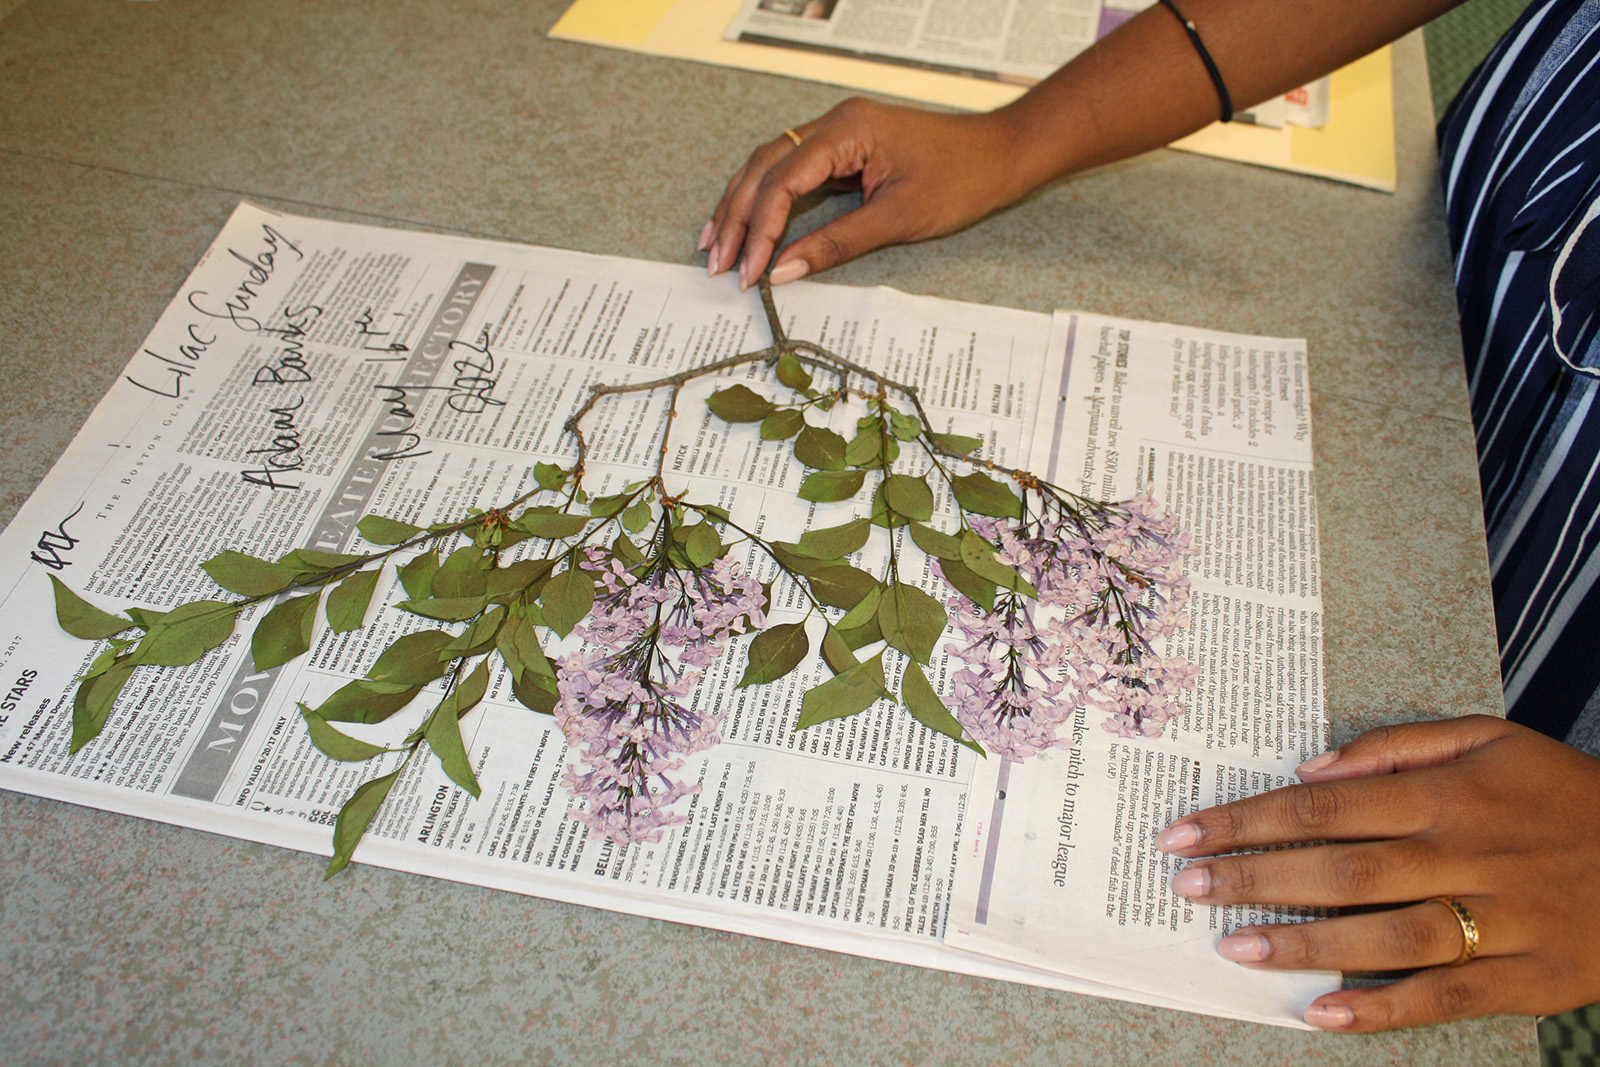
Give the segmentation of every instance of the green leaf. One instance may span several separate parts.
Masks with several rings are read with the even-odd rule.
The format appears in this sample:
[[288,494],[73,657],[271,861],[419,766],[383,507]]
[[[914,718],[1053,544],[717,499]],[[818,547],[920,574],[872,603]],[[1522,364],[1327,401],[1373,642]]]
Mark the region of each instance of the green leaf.
[[530,673],[550,679],[553,687],[555,676],[554,668],[543,651],[536,628],[532,623],[516,614],[512,614],[502,624],[496,634],[496,644],[507,667],[514,677],[526,673]]
[[957,559],[941,558],[940,569],[947,583],[984,610],[993,611],[996,588],[994,583],[975,574]]
[[290,587],[296,579],[297,572],[291,568],[227,549],[201,564],[202,569],[221,587],[229,592],[248,597],[265,596],[281,592]]
[[1021,502],[1013,490],[980,472],[973,473],[952,479],[952,489],[957,501],[965,511],[1000,518],[1020,518],[1022,513]]
[[769,547],[777,560],[788,572],[804,575],[809,574],[828,564],[836,564],[843,561],[834,560],[822,561],[799,554],[798,545],[782,542],[773,542]]
[[885,493],[885,486],[881,483],[873,492],[871,511],[871,520],[874,525],[887,529],[894,529],[908,525],[912,520],[889,506]]
[[348,865],[354,850],[394,785],[404,768],[402,767],[388,774],[366,782],[359,786],[345,803],[336,819],[333,836],[333,853],[325,873],[325,878],[331,877]]
[[120,640],[116,638],[109,638],[107,647],[99,652],[89,666],[77,680],[82,681],[104,673],[111,668],[124,651],[129,647],[137,643],[137,639],[129,640]]
[[465,630],[440,652],[441,659],[468,658],[486,654],[495,647],[497,632],[509,616],[506,606],[496,605],[470,623]]
[[614,540],[611,546],[611,552],[614,557],[622,561],[625,567],[631,568],[644,562],[644,556],[636,544],[625,536],[619,534]]
[[129,607],[125,609],[126,615],[133,620],[134,624],[140,628],[147,631],[157,623],[165,613],[160,611],[155,611],[134,607]]
[[1038,591],[1012,567],[996,559],[994,546],[973,531],[965,530],[961,537],[962,563],[971,571],[984,580],[993,582],[1000,588],[1016,591],[1037,599]]
[[222,644],[232,635],[236,614],[243,604],[204,600],[179,605],[156,620],[132,654],[133,662],[138,665],[179,666],[195,662],[208,651]]
[[839,627],[837,632],[847,647],[855,651],[883,640],[883,635],[875,613],[873,617],[861,626],[847,629]]
[[957,455],[966,455],[980,448],[984,443],[982,438],[948,433],[930,432],[929,436],[937,446]]
[[393,750],[372,744],[346,735],[330,726],[326,720],[301,702],[297,706],[306,724],[310,739],[316,748],[331,759],[344,762],[355,762],[364,761]]
[[454,638],[450,633],[440,630],[424,630],[400,636],[379,657],[367,674],[367,678],[374,681],[408,685],[423,685],[445,675],[446,667],[439,660],[439,654]]
[[775,370],[778,381],[794,390],[808,390],[812,384],[812,376],[800,361],[791,353],[784,353],[776,363]]
[[422,528],[415,525],[370,513],[358,522],[357,529],[363,538],[372,544],[389,546],[400,544],[422,533]]
[[395,605],[401,609],[420,616],[438,621],[458,622],[472,618],[482,613],[488,605],[487,594],[474,597],[438,597],[421,600],[406,600]]
[[949,737],[983,755],[987,755],[980,746],[962,737],[962,727],[946,707],[926,677],[920,666],[913,662],[907,664],[902,677],[900,697],[908,710],[916,720],[929,729]]
[[130,655],[116,661],[104,671],[80,683],[74,695],[72,711],[72,729],[69,753],[75,753],[101,732],[112,708],[135,667]]
[[320,592],[290,598],[274,606],[257,626],[252,637],[252,656],[257,671],[263,671],[290,661],[310,649]]
[[929,662],[947,622],[945,609],[939,601],[919,588],[905,583],[897,582],[887,587],[878,607],[877,619],[885,639],[891,646],[924,664]]
[[685,551],[691,563],[697,568],[704,569],[723,554],[724,547],[718,534],[709,523],[701,522],[687,529],[684,539]]
[[50,575],[50,580],[53,585],[57,618],[62,629],[73,636],[85,640],[99,640],[131,628],[134,624],[127,619],[109,614],[85,601],[54,576]]
[[848,555],[864,546],[870,535],[871,523],[869,519],[862,518],[834,527],[803,532],[795,550],[800,554],[817,559],[836,560]]
[[891,474],[886,478],[883,486],[885,498],[890,508],[901,515],[914,520],[926,521],[933,516],[933,494],[924,477],[914,477],[904,474]]
[[913,441],[922,433],[923,427],[920,420],[912,416],[891,409],[891,433],[900,440],[908,442]]
[[797,494],[802,499],[815,502],[833,502],[851,499],[858,493],[864,483],[865,474],[862,470],[839,471],[824,471],[811,472],[803,481]]
[[847,717],[865,710],[881,697],[888,695],[885,687],[881,651],[867,661],[850,668],[805,693],[802,699],[802,709],[795,729],[803,729],[831,719]]
[[452,781],[476,798],[482,794],[463,742],[459,721],[481,701],[486,691],[488,680],[487,660],[482,660],[473,671],[444,698],[425,724],[424,731],[428,745],[438,757],[443,768]]
[[420,692],[422,685],[376,682],[369,679],[356,679],[346,684],[332,694],[315,710],[315,714],[324,721],[375,723],[382,722],[411,703]]
[[486,591],[490,601],[505,600],[518,593],[535,592],[554,567],[556,559],[522,559],[501,567],[492,568],[486,575]]
[[376,568],[353,573],[344,579],[329,592],[325,612],[333,632],[350,632],[361,628],[382,570]]
[[632,493],[624,492],[594,499],[589,506],[591,516],[599,518],[609,518],[622,512],[630,503],[633,498]]
[[549,507],[534,507],[524,511],[513,523],[516,528],[532,536],[554,540],[573,536],[583,531],[591,520],[588,516],[565,513]]
[[826,628],[821,648],[824,660],[835,674],[843,673],[859,663],[852,650],[852,647],[835,627],[830,625]]
[[439,568],[439,559],[436,549],[432,549],[419,555],[400,568],[398,572],[402,585],[409,597],[413,599],[425,599],[431,596],[432,583],[434,576]]
[[785,440],[796,435],[806,425],[801,411],[794,408],[780,408],[775,410],[762,421],[760,436],[765,440]]
[[711,410],[720,417],[730,422],[759,422],[777,407],[770,401],[741,384],[715,391],[708,399],[707,403]]
[[561,636],[566,637],[576,624],[588,614],[594,604],[594,578],[592,572],[574,564],[551,578],[542,591],[540,599],[544,609],[544,623]]
[[802,622],[771,626],[756,635],[749,643],[747,665],[737,687],[771,682],[788,674],[798,666],[810,650],[809,639]]
[[847,611],[861,602],[871,590],[878,587],[878,580],[870,574],[848,564],[836,564],[815,570],[807,576],[813,594],[821,602]]
[[545,678],[532,672],[527,672],[521,675],[513,675],[513,696],[526,707],[547,715],[552,714],[559,699],[554,680]]
[[826,428],[807,425],[800,431],[794,446],[795,458],[805,465],[818,470],[838,471],[843,469],[846,444],[842,436]]
[[636,534],[644,530],[651,520],[653,513],[653,509],[649,499],[642,498],[631,506],[623,513],[622,522],[624,529],[631,533]]
[[487,592],[487,572],[493,561],[483,548],[476,545],[466,545],[452,552],[433,576],[430,594],[436,598],[456,598],[485,596]]
[[364,555],[327,552],[308,548],[294,549],[279,559],[279,563],[292,569],[302,575],[319,574],[345,565],[359,562],[368,558]]
[[546,490],[558,490],[565,484],[568,475],[566,471],[555,465],[543,462],[536,462],[534,469],[535,481],[542,488]]
[[942,560],[961,558],[961,543],[959,538],[944,533],[921,523],[911,523],[910,530],[912,539],[926,554]]
[[852,629],[876,618],[883,591],[881,586],[875,584],[860,601],[835,623],[840,629]]
[[862,420],[868,423],[846,446],[844,457],[845,464],[850,467],[883,467],[884,449],[883,433],[880,419]]

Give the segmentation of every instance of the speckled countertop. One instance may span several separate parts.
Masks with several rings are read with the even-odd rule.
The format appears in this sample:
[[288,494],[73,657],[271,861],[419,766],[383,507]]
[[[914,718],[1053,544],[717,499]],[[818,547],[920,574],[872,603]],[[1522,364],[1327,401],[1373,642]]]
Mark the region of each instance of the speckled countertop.
[[[282,850],[0,792],[0,1059],[10,1064],[679,1063],[714,1064],[1535,1064],[1532,1022],[1500,1017],[1377,1037],[1316,1035],[1247,1025],[887,964],[362,867],[324,885],[319,860]],[[722,184],[751,145],[839,100],[836,88],[547,40],[563,0],[0,0],[0,368],[7,386],[0,422],[8,462],[0,482],[0,520],[8,520],[58,456],[240,198],[300,214],[481,235],[673,262],[696,262],[691,245]],[[953,238],[881,252],[834,272],[829,280],[1042,310],[1067,307],[1310,339],[1323,558],[1328,702],[1338,741],[1378,721],[1501,708],[1484,552],[1420,41],[1396,49],[1400,184],[1394,196],[1164,151],[1054,187]],[[841,209],[822,202],[799,225]]]

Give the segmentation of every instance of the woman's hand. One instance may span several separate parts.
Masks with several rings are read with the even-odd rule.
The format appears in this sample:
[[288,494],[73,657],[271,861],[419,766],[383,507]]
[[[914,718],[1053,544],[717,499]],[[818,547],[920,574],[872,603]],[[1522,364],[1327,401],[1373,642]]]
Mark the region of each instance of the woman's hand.
[[[1554,1013],[1600,1000],[1600,762],[1533,731],[1492,718],[1475,717],[1378,729],[1301,765],[1302,784],[1184,816],[1157,837],[1158,848],[1186,857],[1203,857],[1175,876],[1173,890],[1198,902],[1327,906],[1407,905],[1318,921],[1243,928],[1224,936],[1217,950],[1227,958],[1258,968],[1375,971],[1423,968],[1390,985],[1333,992],[1313,1002],[1305,1021],[1325,1029],[1360,1033],[1491,1013]],[[1463,951],[1465,931],[1451,908],[1429,898],[1452,895],[1471,913],[1481,939],[1476,960],[1450,967]],[[1243,849],[1308,841],[1310,847],[1222,856]]]
[[698,247],[709,250],[708,267],[713,276],[738,264],[741,286],[749,287],[767,267],[795,200],[828,182],[859,185],[862,206],[794,242],[773,262],[772,281],[777,285],[822,271],[881,246],[946,234],[966,226],[1025,194],[1031,187],[1021,173],[1018,144],[1006,114],[954,115],[876,103],[857,98],[844,101],[820,118],[795,128],[798,146],[786,133],[757,148],[731,181],[701,235]]

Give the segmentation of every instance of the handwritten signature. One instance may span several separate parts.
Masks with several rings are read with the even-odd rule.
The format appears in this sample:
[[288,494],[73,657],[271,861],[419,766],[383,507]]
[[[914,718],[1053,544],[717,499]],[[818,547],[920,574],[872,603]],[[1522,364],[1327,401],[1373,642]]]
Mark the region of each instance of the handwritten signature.
[[30,559],[53,570],[60,571],[71,565],[72,561],[64,557],[63,553],[69,552],[82,540],[68,533],[67,524],[81,512],[85,505],[81,503],[74,511],[59,522],[55,530],[47,530],[40,535],[35,550],[30,553]]

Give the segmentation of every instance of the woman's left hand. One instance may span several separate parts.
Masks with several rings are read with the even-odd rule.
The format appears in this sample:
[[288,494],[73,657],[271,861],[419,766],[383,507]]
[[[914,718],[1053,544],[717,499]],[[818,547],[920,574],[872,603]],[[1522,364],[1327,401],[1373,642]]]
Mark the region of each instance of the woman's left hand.
[[[1363,971],[1422,969],[1389,985],[1341,990],[1318,998],[1306,1013],[1306,1022],[1324,1029],[1363,1033],[1491,1013],[1555,1013],[1600,1000],[1600,761],[1535,732],[1497,719],[1476,716],[1377,729],[1300,767],[1301,784],[1187,815],[1157,836],[1159,849],[1196,860],[1174,877],[1173,890],[1200,903],[1320,906],[1397,905],[1391,908],[1316,921],[1242,928],[1224,936],[1217,949],[1224,957],[1258,968]],[[1455,897],[1474,920],[1480,939],[1475,959],[1456,967],[1467,936],[1453,908],[1432,898]],[[1288,842],[1308,847],[1221,855]]]

